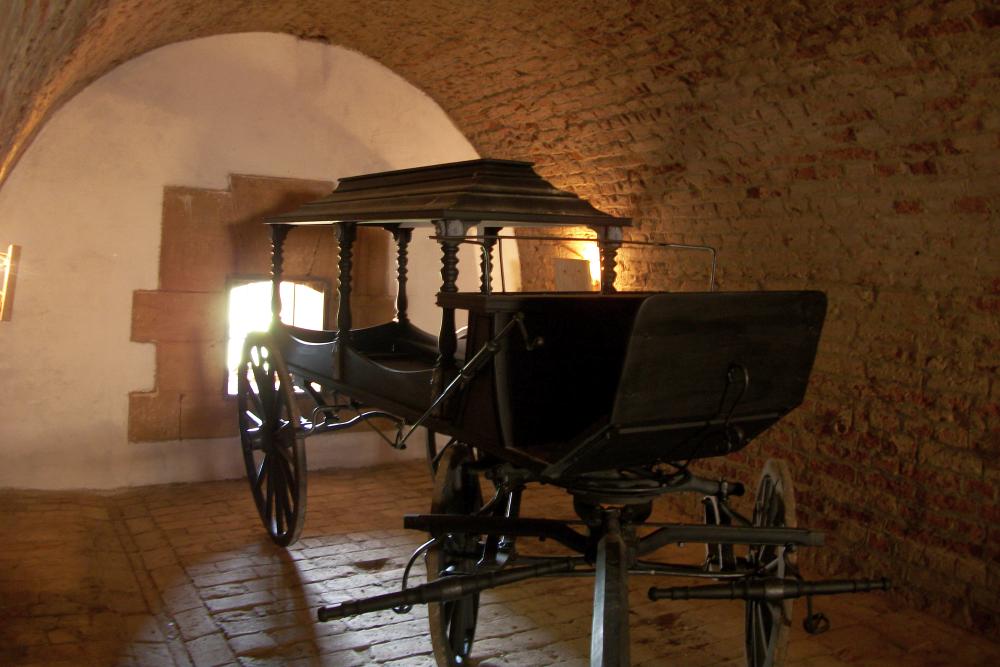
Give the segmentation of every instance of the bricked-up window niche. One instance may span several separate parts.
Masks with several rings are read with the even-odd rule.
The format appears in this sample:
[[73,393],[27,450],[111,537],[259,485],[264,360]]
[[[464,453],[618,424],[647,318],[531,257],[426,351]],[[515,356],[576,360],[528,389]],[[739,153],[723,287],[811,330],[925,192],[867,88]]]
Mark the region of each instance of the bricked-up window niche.
[[[164,189],[159,281],[157,290],[138,290],[133,295],[132,340],[156,345],[156,377],[150,379],[151,390],[132,392],[129,397],[129,440],[137,442],[233,437],[237,435],[234,399],[226,393],[229,289],[235,276],[269,276],[270,267],[270,236],[262,219],[327,195],[334,188],[331,182],[234,175],[226,191],[171,186]],[[356,241],[352,319],[361,327],[391,320],[395,295],[389,293],[390,258],[389,235],[379,230],[361,230]],[[326,226],[298,228],[290,234],[284,248],[284,271],[291,281],[328,286],[322,321],[333,323],[338,303],[335,292],[338,250],[333,230]]]
[[[226,380],[227,394],[232,396],[237,394],[237,374],[245,339],[250,332],[267,331],[271,320],[271,299],[273,284],[269,278],[261,277],[232,279],[228,292],[228,336],[226,354],[227,373]],[[292,326],[316,330],[326,328],[326,303],[329,292],[329,284],[324,280],[282,280],[280,287],[282,309],[280,313],[281,321]]]

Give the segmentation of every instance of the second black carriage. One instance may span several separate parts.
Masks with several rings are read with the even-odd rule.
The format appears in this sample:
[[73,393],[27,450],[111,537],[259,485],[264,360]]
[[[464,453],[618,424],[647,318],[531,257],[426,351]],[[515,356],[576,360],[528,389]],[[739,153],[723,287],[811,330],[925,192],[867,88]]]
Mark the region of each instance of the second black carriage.
[[[428,602],[432,644],[440,665],[466,665],[473,645],[480,591],[533,577],[590,574],[595,577],[591,665],[629,665],[628,574],[634,573],[707,578],[719,582],[705,586],[649,589],[652,599],[728,598],[745,603],[747,665],[772,665],[780,661],[790,622],[790,602],[796,597],[886,588],[886,580],[804,581],[795,567],[795,549],[822,544],[822,534],[796,527],[793,491],[787,465],[769,461],[758,484],[752,517],[732,510],[728,498],[743,494],[742,484],[696,476],[689,467],[692,460],[735,453],[803,401],[825,313],[825,296],[815,292],[615,293],[615,261],[628,220],[609,216],[540,179],[526,162],[478,160],[343,179],[331,196],[272,219],[274,312],[278,313],[283,241],[295,224],[332,224],[339,240],[340,304],[336,331],[307,331],[274,322],[270,330],[247,339],[239,382],[240,436],[254,500],[271,539],[284,546],[294,541],[302,527],[306,498],[305,437],[377,418],[390,425],[390,445],[403,446],[417,425],[428,429],[428,452],[435,478],[430,514],[405,517],[405,525],[432,536],[411,558],[401,592],[320,608],[320,620]],[[492,290],[493,257],[502,227],[582,226],[594,230],[601,255],[602,293],[506,293]],[[395,236],[399,257],[396,319],[373,328],[352,329],[350,312],[352,248],[358,225],[377,225]],[[414,227],[430,225],[441,248],[440,331],[436,337],[417,329],[407,317],[407,249]],[[572,494],[579,522],[520,517],[521,494],[533,483],[556,485]],[[648,521],[654,498],[677,491],[701,494],[706,512],[704,525],[653,524]],[[459,246],[470,241],[480,246],[480,292],[460,293],[457,287]],[[672,564],[648,558],[662,546],[680,542],[704,542],[707,554],[702,566]],[[520,554],[519,541],[547,537],[568,549],[565,557]],[[409,568],[425,552],[428,583],[407,588]],[[461,341],[455,330],[456,311],[468,312],[468,334]],[[438,453],[434,432],[451,439]],[[486,478],[494,493],[482,496]],[[806,619],[816,630],[820,617]]]

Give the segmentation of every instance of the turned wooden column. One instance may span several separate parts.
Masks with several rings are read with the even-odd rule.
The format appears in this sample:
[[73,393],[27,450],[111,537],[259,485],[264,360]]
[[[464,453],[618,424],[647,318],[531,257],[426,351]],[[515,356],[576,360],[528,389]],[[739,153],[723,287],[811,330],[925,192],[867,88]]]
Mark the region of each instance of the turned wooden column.
[[[441,272],[442,280],[441,293],[453,293],[458,291],[457,283],[458,275],[458,252],[461,242],[468,228],[468,224],[455,220],[439,220],[434,222],[436,233],[442,252],[442,263]],[[440,392],[453,374],[455,367],[455,355],[457,348],[457,338],[455,328],[455,314],[453,308],[441,307],[441,325],[438,342],[439,350],[434,380],[436,392]]]
[[408,266],[408,246],[412,236],[412,229],[397,226],[390,230],[397,245],[397,292],[395,305],[397,321],[404,324],[409,323],[408,316],[407,280]]
[[616,279],[616,258],[623,239],[623,234],[621,226],[607,226],[596,229],[600,253],[601,277],[601,292],[605,294],[615,293],[616,289],[614,284]]
[[352,274],[353,244],[356,237],[356,222],[340,222],[335,225],[335,232],[338,243],[338,290],[339,298],[337,318],[338,339],[334,349],[333,370],[334,377],[338,379],[342,377],[346,352],[345,345],[349,340],[352,325],[350,296],[352,287]]
[[484,294],[490,294],[492,290],[492,284],[493,248],[497,243],[497,239],[499,228],[485,228],[483,231],[483,242],[481,248],[481,256],[480,269],[481,273],[480,288],[480,292]]
[[280,284],[282,279],[283,265],[283,248],[284,242],[291,228],[290,225],[275,224],[270,225],[272,249],[271,256],[271,273],[272,287],[271,304],[272,326],[280,321],[281,305]]

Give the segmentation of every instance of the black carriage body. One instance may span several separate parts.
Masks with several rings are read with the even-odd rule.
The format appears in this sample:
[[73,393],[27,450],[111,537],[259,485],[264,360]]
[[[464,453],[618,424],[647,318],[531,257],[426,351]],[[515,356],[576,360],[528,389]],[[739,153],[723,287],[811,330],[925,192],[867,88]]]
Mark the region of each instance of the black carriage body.
[[438,304],[469,310],[469,350],[482,347],[516,315],[521,317],[526,331],[544,342],[530,351],[519,336],[506,337],[492,365],[465,389],[453,408],[454,434],[503,458],[529,459],[553,481],[580,473],[711,457],[736,452],[803,401],[825,313],[825,296],[817,292],[747,292],[743,293],[611,294],[441,294]]

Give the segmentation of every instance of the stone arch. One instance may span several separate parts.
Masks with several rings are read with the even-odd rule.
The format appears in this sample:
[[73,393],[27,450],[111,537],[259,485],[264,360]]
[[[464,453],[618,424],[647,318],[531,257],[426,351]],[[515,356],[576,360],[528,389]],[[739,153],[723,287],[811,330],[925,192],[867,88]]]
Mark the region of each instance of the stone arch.
[[[297,196],[313,195],[340,176],[477,157],[470,145],[432,100],[377,63],[354,52],[276,34],[252,33],[214,37],[171,45],[134,59],[98,80],[63,107],[46,126],[0,192],[0,215],[5,229],[23,248],[15,318],[0,329],[2,348],[0,397],[5,413],[20,416],[0,423],[0,441],[11,462],[0,474],[0,484],[45,487],[99,487],[233,476],[241,474],[236,440],[220,437],[225,430],[189,432],[198,439],[179,438],[137,443],[128,442],[129,393],[155,392],[155,345],[132,342],[133,292],[154,293],[166,288],[192,301],[212,301],[214,286],[172,281],[160,268],[161,220],[164,209],[184,201],[177,193],[213,192],[205,198],[222,201],[232,173],[252,174],[279,183],[288,178],[315,181]],[[432,297],[439,281],[437,244],[425,239],[411,245],[411,317],[430,331],[438,323]],[[348,444],[329,449],[328,458],[342,464],[361,464],[389,454],[349,433]],[[187,222],[208,226],[229,219],[218,206],[220,220],[197,218]],[[140,326],[135,340],[154,341]],[[383,266],[391,266],[390,250],[385,243]],[[263,213],[269,204],[250,208]]]

